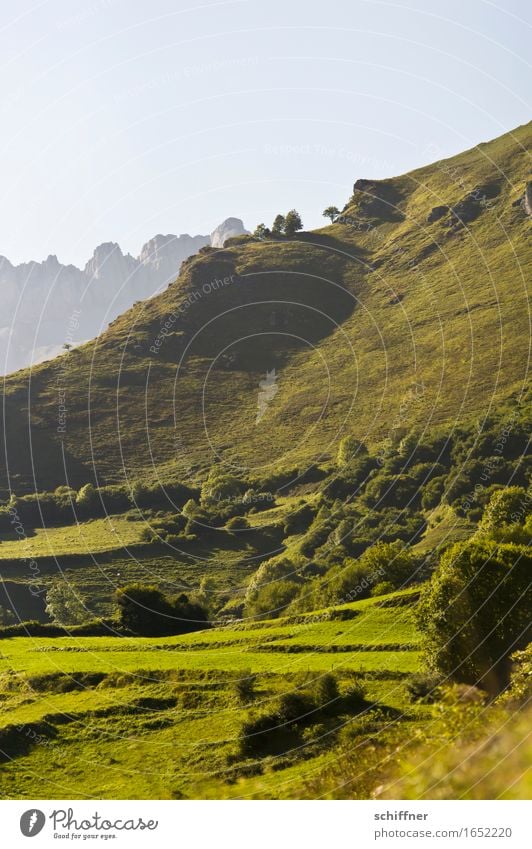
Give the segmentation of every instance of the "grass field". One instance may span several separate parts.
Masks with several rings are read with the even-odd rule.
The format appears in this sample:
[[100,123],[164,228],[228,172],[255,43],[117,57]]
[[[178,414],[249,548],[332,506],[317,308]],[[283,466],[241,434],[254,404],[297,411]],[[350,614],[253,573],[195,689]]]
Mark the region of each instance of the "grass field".
[[61,527],[36,528],[31,535],[21,539],[13,539],[13,533],[0,536],[0,559],[34,558],[69,555],[97,554],[141,543],[141,532],[145,526],[143,521],[133,521],[123,516],[109,516],[105,518],[90,520],[82,523]]
[[[309,723],[301,746],[259,760],[237,756],[242,725],[251,713],[267,709],[280,694],[297,688],[308,674],[334,671],[342,685],[354,679],[363,682],[369,711],[378,707],[391,712],[394,721],[421,720],[431,712],[408,703],[403,680],[419,667],[418,636],[413,625],[411,606],[382,608],[374,600],[342,606],[340,616],[350,612],[354,619],[330,619],[331,611],[321,611],[296,624],[279,620],[225,627],[175,638],[5,638],[0,645],[0,697],[2,704],[0,747],[8,753],[0,769],[0,791],[4,797],[51,797],[156,798],[304,795],[305,782],[326,760],[345,726],[355,721],[348,715]],[[256,694],[251,705],[241,703],[236,696],[235,680],[251,671],[257,674]]]

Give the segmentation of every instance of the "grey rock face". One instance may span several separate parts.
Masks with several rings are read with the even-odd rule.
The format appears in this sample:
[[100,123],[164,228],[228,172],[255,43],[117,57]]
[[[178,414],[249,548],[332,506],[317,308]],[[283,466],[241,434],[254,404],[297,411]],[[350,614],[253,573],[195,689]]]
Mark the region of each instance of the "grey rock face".
[[249,232],[244,227],[242,220],[235,218],[228,218],[217,227],[210,235],[210,246],[217,248],[223,248],[225,241],[229,238],[240,235],[246,234]]
[[65,344],[76,345],[95,337],[116,317],[138,301],[151,297],[163,289],[177,276],[182,262],[206,246],[222,247],[227,238],[247,232],[240,218],[228,218],[210,235],[157,235],[144,244],[138,257],[123,254],[118,244],[109,241],[97,247],[84,269],[62,264],[52,254],[43,262],[28,262],[14,267],[5,257],[0,257],[0,288],[3,306],[0,322],[0,375],[55,357]]

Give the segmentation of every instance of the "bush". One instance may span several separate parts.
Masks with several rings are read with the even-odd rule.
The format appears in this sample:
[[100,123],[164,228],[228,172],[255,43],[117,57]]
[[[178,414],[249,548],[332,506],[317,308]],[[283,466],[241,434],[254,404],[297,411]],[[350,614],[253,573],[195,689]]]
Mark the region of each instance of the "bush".
[[241,530],[250,528],[250,523],[246,517],[239,516],[235,516],[226,523],[226,529],[229,531]]
[[343,467],[348,465],[354,461],[359,460],[362,456],[367,455],[367,448],[362,442],[351,435],[348,435],[341,440],[337,454],[337,462],[338,466]]
[[486,533],[500,532],[506,526],[523,524],[532,504],[532,500],[523,487],[513,486],[497,490],[492,495],[485,509],[478,529]]
[[66,580],[56,580],[47,591],[46,596],[46,613],[56,624],[65,625],[76,625],[81,624],[91,618],[89,612],[75,587],[66,582]]
[[424,673],[419,673],[410,677],[406,683],[406,689],[409,697],[412,702],[419,702],[431,704],[439,700],[441,696],[440,683],[441,685],[441,677],[437,675]]
[[174,599],[167,598],[155,585],[145,585],[137,583],[116,590],[116,598],[120,625],[135,634],[146,636],[159,636],[186,633],[207,628],[208,624],[205,612],[201,606],[190,602],[187,596],[183,594]]
[[383,581],[374,586],[371,591],[371,597],[376,597],[388,594],[394,591],[395,589],[394,585],[389,581]]
[[283,614],[288,606],[299,593],[300,585],[290,580],[277,580],[258,589],[248,600],[246,604],[246,615],[254,617],[269,618],[275,618]]
[[310,505],[306,504],[292,511],[286,518],[283,530],[285,536],[302,533],[308,529],[314,518],[314,511]]
[[527,645],[529,638],[529,618],[531,606],[530,573],[532,558],[525,547],[468,542],[455,545],[446,550],[431,581],[422,592],[418,610],[418,623],[425,636],[425,645],[429,662],[432,667],[455,680],[479,685],[490,692],[498,692],[507,685],[510,667],[509,654]]

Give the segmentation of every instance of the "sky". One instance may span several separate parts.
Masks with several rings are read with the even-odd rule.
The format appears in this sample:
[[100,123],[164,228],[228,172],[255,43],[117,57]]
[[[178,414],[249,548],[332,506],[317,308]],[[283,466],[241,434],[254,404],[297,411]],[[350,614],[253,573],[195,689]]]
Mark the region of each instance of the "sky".
[[61,262],[83,266],[98,243],[114,241],[136,256],[144,242],[156,233],[208,233],[227,216],[241,217],[249,229],[295,206],[307,229],[322,225],[321,211],[328,205],[344,206],[356,179],[389,177],[453,154],[508,131],[530,120],[531,71],[528,60],[532,21],[532,4],[521,0],[199,0],[0,0],[0,188],[0,254],[17,263],[56,254]]

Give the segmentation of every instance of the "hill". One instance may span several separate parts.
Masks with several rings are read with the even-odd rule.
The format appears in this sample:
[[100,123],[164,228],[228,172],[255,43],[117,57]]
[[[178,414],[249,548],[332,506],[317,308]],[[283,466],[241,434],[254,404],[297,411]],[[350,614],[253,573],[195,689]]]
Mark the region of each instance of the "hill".
[[[290,236],[240,236],[191,256],[167,291],[124,312],[99,338],[51,362],[5,379],[0,517],[0,762],[0,795],[11,797],[222,798],[457,798],[524,798],[530,662],[530,495],[528,363],[529,319],[526,285],[530,270],[530,184],[526,181],[531,124],[455,158],[385,181],[357,180],[351,197],[331,226]],[[493,768],[509,750],[508,769]]]
[[[101,484],[129,480],[196,480],[215,462],[250,471],[261,478],[277,470],[305,469],[335,454],[339,440],[349,432],[374,448],[398,439],[414,424],[428,428],[486,416],[495,407],[522,399],[527,376],[529,333],[527,282],[530,276],[530,219],[525,203],[532,124],[528,124],[491,142],[397,178],[381,181],[358,181],[337,222],[320,230],[262,241],[249,236],[232,239],[223,250],[206,247],[183,265],[179,278],[157,297],[138,304],[115,320],[98,339],[54,361],[7,377],[4,389],[1,489],[18,493],[93,482]],[[258,422],[257,407],[261,381],[275,371],[275,388]]]

